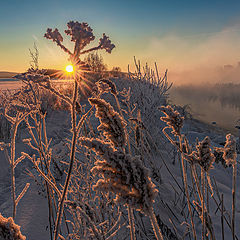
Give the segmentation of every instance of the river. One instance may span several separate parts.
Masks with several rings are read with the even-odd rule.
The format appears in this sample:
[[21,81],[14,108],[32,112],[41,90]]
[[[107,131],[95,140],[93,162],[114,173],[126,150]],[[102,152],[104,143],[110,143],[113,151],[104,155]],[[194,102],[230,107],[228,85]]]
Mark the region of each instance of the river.
[[216,123],[216,125],[229,131],[236,134],[239,131],[235,127],[236,125],[240,125],[239,118],[240,120],[240,111],[238,107],[235,107],[229,104],[224,104],[218,99],[210,99],[202,95],[202,97],[198,95],[195,97],[192,95],[188,96],[173,88],[170,91],[170,102],[179,105],[183,106],[185,105],[189,105],[193,117],[210,124]]

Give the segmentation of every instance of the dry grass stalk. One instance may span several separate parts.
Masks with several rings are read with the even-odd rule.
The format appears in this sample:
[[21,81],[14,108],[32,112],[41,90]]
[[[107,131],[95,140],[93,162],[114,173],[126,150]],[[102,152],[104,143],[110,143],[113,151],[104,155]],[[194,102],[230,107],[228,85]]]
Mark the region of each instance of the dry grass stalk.
[[195,240],[197,239],[194,221],[193,220],[193,216],[192,212],[191,205],[188,188],[187,178],[185,166],[184,161],[184,151],[182,142],[181,129],[183,125],[183,119],[177,111],[176,110],[175,112],[171,106],[164,107],[166,106],[162,106],[158,109],[161,110],[165,115],[165,117],[161,117],[161,120],[167,123],[168,126],[163,129],[165,136],[169,139],[172,144],[176,146],[177,145],[175,142],[165,131],[166,128],[170,128],[172,130],[172,134],[176,136],[178,136],[179,142],[179,149],[181,153],[181,162],[183,174],[184,184],[187,200],[188,207],[191,220],[191,223],[193,236]]
[[236,185],[237,167],[237,157],[236,144],[236,140],[234,136],[230,134],[226,135],[226,143],[223,150],[223,158],[226,162],[227,165],[231,164],[233,168],[232,187],[232,236],[233,240],[235,240],[235,219],[236,193]]
[[[11,141],[9,146],[9,144],[0,143],[0,150],[4,150],[5,156],[9,163],[11,171],[11,188],[13,208],[13,212],[12,215],[14,220],[16,216],[17,207],[18,203],[23,196],[26,191],[27,191],[29,184],[27,183],[25,187],[22,191],[18,197],[16,197],[15,171],[16,166],[25,158],[22,156],[16,159],[16,140],[18,128],[20,124],[24,121],[24,119],[28,117],[31,113],[36,111],[36,108],[26,102],[21,103],[17,102],[17,99],[22,92],[20,91],[19,91],[9,98],[5,98],[5,105],[3,102],[1,109],[1,113],[10,123],[11,125],[10,138]],[[9,147],[10,149],[10,155],[9,152]]]
[[[205,190],[206,186],[205,179],[205,172],[207,175],[209,171],[212,167],[213,162],[214,164],[215,158],[215,157],[211,150],[210,145],[210,139],[209,137],[205,137],[203,141],[199,142],[197,146],[196,147],[197,151],[193,151],[190,155],[194,160],[196,162],[200,165],[201,169],[201,180],[202,190],[201,199],[202,207],[201,205],[202,211],[202,217],[201,215],[202,223],[202,239],[206,239],[206,219],[204,216],[204,212],[206,207],[205,204]],[[209,182],[210,184],[210,179],[208,176]],[[207,210],[207,214],[208,216],[208,212]]]
[[[124,120],[120,105],[117,96],[117,90],[115,84],[111,81],[102,80],[99,82],[100,86],[100,92],[104,92],[105,87],[103,88],[102,84],[107,84],[111,93],[113,94],[117,103],[118,108],[121,114],[121,116],[116,112],[114,110],[110,104],[105,102],[103,99],[93,98],[89,99],[90,103],[95,105],[97,110],[96,113],[96,117],[98,117],[101,123],[97,130],[102,130],[105,136],[115,147],[119,147],[123,150],[126,143],[126,138],[128,145],[129,153],[131,153],[129,138],[128,134],[126,130],[126,124]],[[130,205],[128,205],[128,213],[130,228],[131,239],[134,240],[136,239],[135,232],[135,227],[133,211]]]

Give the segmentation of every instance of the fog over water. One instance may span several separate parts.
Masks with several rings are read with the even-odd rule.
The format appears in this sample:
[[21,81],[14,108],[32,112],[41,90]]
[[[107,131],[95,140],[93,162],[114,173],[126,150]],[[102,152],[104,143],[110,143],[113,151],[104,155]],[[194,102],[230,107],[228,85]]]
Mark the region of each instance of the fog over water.
[[[223,92],[225,87],[226,95],[221,95],[221,91],[218,89],[216,89],[216,95],[212,89],[214,86],[207,88],[207,86],[198,87],[182,85],[183,86],[173,87],[170,91],[170,101],[175,104],[183,106],[185,105],[189,105],[193,117],[203,121],[212,124],[214,121],[220,127],[232,132],[233,133],[238,133],[235,127],[236,125],[240,125],[239,118],[240,120],[240,103],[236,97],[229,91],[225,85],[223,86],[221,85]],[[236,85],[232,85],[232,86],[235,91]],[[225,96],[231,94],[232,98]],[[238,85],[238,89],[240,92],[240,88]],[[212,92],[212,95],[208,94]]]

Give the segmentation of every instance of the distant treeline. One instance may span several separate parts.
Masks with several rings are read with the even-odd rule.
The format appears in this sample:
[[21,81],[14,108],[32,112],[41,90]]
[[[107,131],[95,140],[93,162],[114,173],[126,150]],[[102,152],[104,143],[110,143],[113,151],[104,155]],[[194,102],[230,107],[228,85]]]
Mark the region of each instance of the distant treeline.
[[13,72],[0,71],[0,78],[12,78],[16,75],[19,73]]

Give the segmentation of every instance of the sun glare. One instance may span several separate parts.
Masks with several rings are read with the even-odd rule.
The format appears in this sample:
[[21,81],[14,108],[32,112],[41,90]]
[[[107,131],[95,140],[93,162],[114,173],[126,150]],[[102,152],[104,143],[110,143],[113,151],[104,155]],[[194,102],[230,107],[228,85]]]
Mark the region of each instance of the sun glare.
[[66,65],[66,70],[68,73],[72,73],[74,70],[73,66],[72,65],[68,65],[67,67]]

